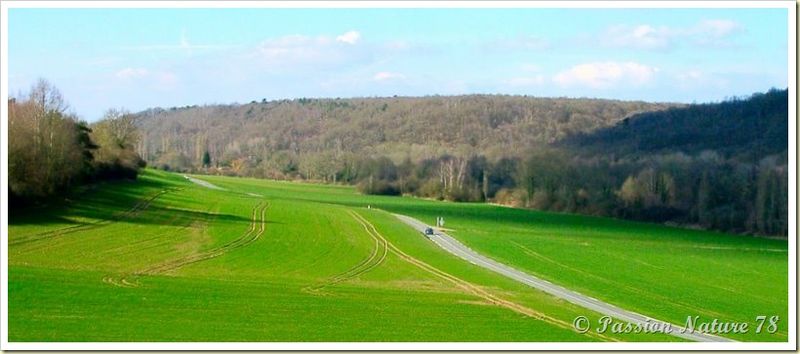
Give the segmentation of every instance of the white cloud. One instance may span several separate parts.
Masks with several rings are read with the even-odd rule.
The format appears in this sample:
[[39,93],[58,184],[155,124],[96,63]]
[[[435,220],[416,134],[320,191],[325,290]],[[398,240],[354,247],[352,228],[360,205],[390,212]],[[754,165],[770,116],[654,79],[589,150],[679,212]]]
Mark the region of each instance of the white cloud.
[[654,26],[647,24],[642,24],[634,26],[626,25],[619,25],[610,27],[599,36],[598,41],[606,46],[654,50],[667,49],[679,43],[686,43],[705,46],[711,45],[716,46],[730,45],[731,36],[743,29],[736,21],[721,19],[707,19],[687,27]]
[[120,70],[115,73],[115,76],[120,79],[127,80],[145,77],[149,74],[149,70],[142,68],[132,68],[128,67]]
[[308,70],[309,67],[320,68],[338,67],[342,66],[355,65],[369,59],[373,55],[368,49],[361,46],[356,46],[340,41],[329,36],[322,36],[312,37],[301,35],[289,35],[265,40],[256,47],[255,56],[260,63],[265,65],[265,69],[276,71],[297,69],[298,70]]
[[559,73],[553,77],[553,81],[557,84],[564,87],[581,86],[597,89],[604,89],[616,87],[620,85],[631,86],[640,86],[648,83],[652,81],[659,69],[634,62],[596,62],[577,65],[565,71]]
[[155,51],[184,51],[190,53],[194,50],[207,50],[228,49],[236,47],[238,46],[234,45],[206,44],[195,44],[190,42],[185,30],[183,30],[178,39],[177,43],[173,44],[148,44],[142,45],[122,46],[120,49],[132,51],[146,51],[150,52]]
[[716,90],[729,90],[730,80],[723,75],[713,72],[708,72],[695,69],[679,72],[675,76],[677,86],[683,90],[691,90],[712,88]]
[[695,27],[695,32],[701,33],[705,33],[713,37],[723,37],[731,34],[741,29],[740,25],[734,21],[730,20],[711,19],[702,21]]
[[383,71],[384,72],[380,72],[376,73],[373,77],[373,80],[378,81],[384,81],[400,79],[404,79],[406,77],[405,76],[399,73],[398,73]]
[[345,33],[336,37],[336,41],[346,43],[352,45],[356,44],[359,40],[361,36],[359,32],[357,31],[349,31]]
[[670,29],[665,27],[656,28],[649,25],[640,25],[635,27],[625,26],[614,26],[608,29],[604,35],[603,40],[605,44],[615,47],[630,47],[644,49],[661,49],[667,47],[670,43],[672,35]]
[[132,68],[128,67],[118,71],[113,75],[124,82],[135,82],[139,84],[143,83],[152,85],[153,88],[167,90],[175,87],[179,80],[178,76],[174,73],[169,71],[152,71],[145,68]]
[[709,46],[723,47],[731,45],[730,38],[733,35],[743,30],[742,26],[734,21],[728,20],[712,19],[714,20],[706,20],[702,21],[693,28],[691,30],[689,34],[692,37],[695,44],[708,47]]

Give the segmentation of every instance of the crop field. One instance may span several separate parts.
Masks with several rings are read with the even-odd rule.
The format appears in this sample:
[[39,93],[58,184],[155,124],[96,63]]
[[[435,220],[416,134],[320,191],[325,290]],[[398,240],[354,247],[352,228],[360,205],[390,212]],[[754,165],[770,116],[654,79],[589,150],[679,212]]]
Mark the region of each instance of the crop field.
[[12,212],[9,228],[9,341],[672,341],[678,338],[659,334],[576,333],[571,321],[581,314],[595,321],[600,315],[470,264],[444,251],[389,213],[405,214],[432,224],[437,215],[445,218],[448,233],[475,250],[518,269],[626,309],[682,325],[688,316],[753,323],[756,315],[780,316],[777,333],[730,335],[732,339],[752,341],[787,341],[788,254],[786,241],[764,239],[583,216],[537,212],[481,204],[449,203],[410,198],[365,196],[348,187],[221,177],[195,176],[221,189],[198,185],[177,174],[146,170],[136,182],[106,183],[84,190],[65,204]]

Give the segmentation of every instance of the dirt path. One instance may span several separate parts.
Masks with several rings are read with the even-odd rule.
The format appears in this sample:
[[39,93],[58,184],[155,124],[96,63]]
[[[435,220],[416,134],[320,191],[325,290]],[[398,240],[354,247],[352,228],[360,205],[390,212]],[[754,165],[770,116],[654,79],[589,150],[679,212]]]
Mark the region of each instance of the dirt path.
[[201,186],[211,189],[224,191],[228,189],[217,186],[209,182],[199,179],[191,177],[187,175],[183,175],[183,177],[192,182]]

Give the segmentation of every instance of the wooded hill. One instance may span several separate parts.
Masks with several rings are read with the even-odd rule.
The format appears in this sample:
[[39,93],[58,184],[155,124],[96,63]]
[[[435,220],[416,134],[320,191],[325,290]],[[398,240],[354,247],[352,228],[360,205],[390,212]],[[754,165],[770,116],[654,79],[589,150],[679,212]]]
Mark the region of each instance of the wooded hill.
[[[674,105],[588,99],[559,99],[490,95],[471,95],[454,97],[329,99],[305,99],[253,102],[241,105],[215,105],[149,110],[139,113],[142,138],[139,147],[140,155],[152,165],[179,170],[195,170],[201,168],[204,153],[208,152],[213,166],[234,168],[232,173],[268,177],[304,178],[325,180],[337,178],[335,173],[305,161],[321,154],[323,161],[348,159],[345,155],[366,156],[386,156],[397,164],[407,158],[415,161],[458,153],[483,155],[495,158],[521,155],[524,150],[532,146],[553,142],[575,133],[592,131],[609,126],[633,114],[664,109]],[[296,172],[284,164],[297,165]]]
[[696,105],[491,95],[410,98],[310,99],[253,102],[241,105],[220,105],[148,110],[137,114],[142,137],[136,150],[153,166],[173,170],[282,179],[300,179],[356,184],[363,193],[404,194],[458,201],[490,201],[514,206],[684,224],[727,231],[786,236],[788,225],[788,179],[787,172],[788,110],[787,90],[773,90],[766,93],[714,103]]
[[602,154],[615,153],[622,155],[631,154],[646,154],[670,152],[681,152],[693,154],[708,150],[716,151],[727,156],[737,156],[742,159],[758,159],[767,155],[780,153],[788,148],[788,90],[773,90],[766,93],[757,93],[748,98],[735,98],[719,103],[698,104],[639,114],[625,119],[619,124],[587,133],[577,134],[565,139],[566,145]]
[[614,210],[609,214],[638,219],[686,223],[723,230],[774,235],[787,235],[788,224],[788,90],[774,90],[764,93],[758,93],[746,98],[733,98],[723,102],[692,105],[634,115],[613,126],[571,136],[555,144],[561,152],[567,151],[573,156],[564,165],[593,175],[592,181],[572,182],[561,180],[562,186],[585,188],[589,190],[615,190],[615,197],[588,203],[596,205],[606,205],[605,210]]

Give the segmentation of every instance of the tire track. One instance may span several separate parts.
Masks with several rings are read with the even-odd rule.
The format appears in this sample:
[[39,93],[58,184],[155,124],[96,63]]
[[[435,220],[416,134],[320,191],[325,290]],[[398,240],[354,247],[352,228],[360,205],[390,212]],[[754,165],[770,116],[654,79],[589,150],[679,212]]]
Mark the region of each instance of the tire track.
[[[373,225],[357,212],[350,211],[351,215],[373,236],[386,242],[389,251],[396,255],[401,259],[435,276],[452,284],[468,293],[478,297],[494,305],[502,307],[523,315],[537,319],[567,330],[574,331],[574,328],[572,324],[547,315],[543,313],[512,301],[504,299],[470,282],[454,276],[409,255],[398,248],[382,236]],[[616,341],[618,340],[590,331],[585,334],[594,338],[609,341]]]
[[138,202],[130,209],[114,215],[111,219],[95,221],[95,222],[65,227],[59,229],[46,231],[21,238],[13,240],[9,240],[9,246],[18,245],[52,238],[82,231],[86,231],[109,225],[127,218],[134,218],[138,216],[152,204],[158,198],[168,193],[182,190],[179,188],[172,189],[168,188],[157,192],[150,196],[144,198]]
[[[371,253],[365,258],[357,264],[344,272],[334,276],[324,283],[317,285],[304,288],[304,292],[319,293],[326,287],[334,285],[357,277],[368,272],[382,264],[386,258],[389,250],[387,240],[376,236],[362,223],[361,223],[368,235],[372,238],[375,243]],[[355,218],[352,211],[347,211]]]
[[206,260],[217,257],[231,251],[248,245],[258,240],[264,232],[266,228],[266,222],[265,218],[269,203],[258,203],[252,212],[252,221],[249,229],[240,237],[221,246],[196,255],[190,256],[143,270],[133,274],[138,275],[151,275],[158,274],[174,270],[189,264]]
[[248,230],[239,237],[227,243],[215,248],[196,254],[187,256],[169,261],[137,271],[119,278],[112,276],[107,276],[103,278],[103,282],[120,287],[135,287],[139,285],[138,278],[145,276],[149,276],[161,274],[178,269],[187,265],[215,258],[240,248],[245,247],[257,241],[264,233],[266,229],[266,213],[270,205],[268,202],[260,202],[251,210],[251,222]]

